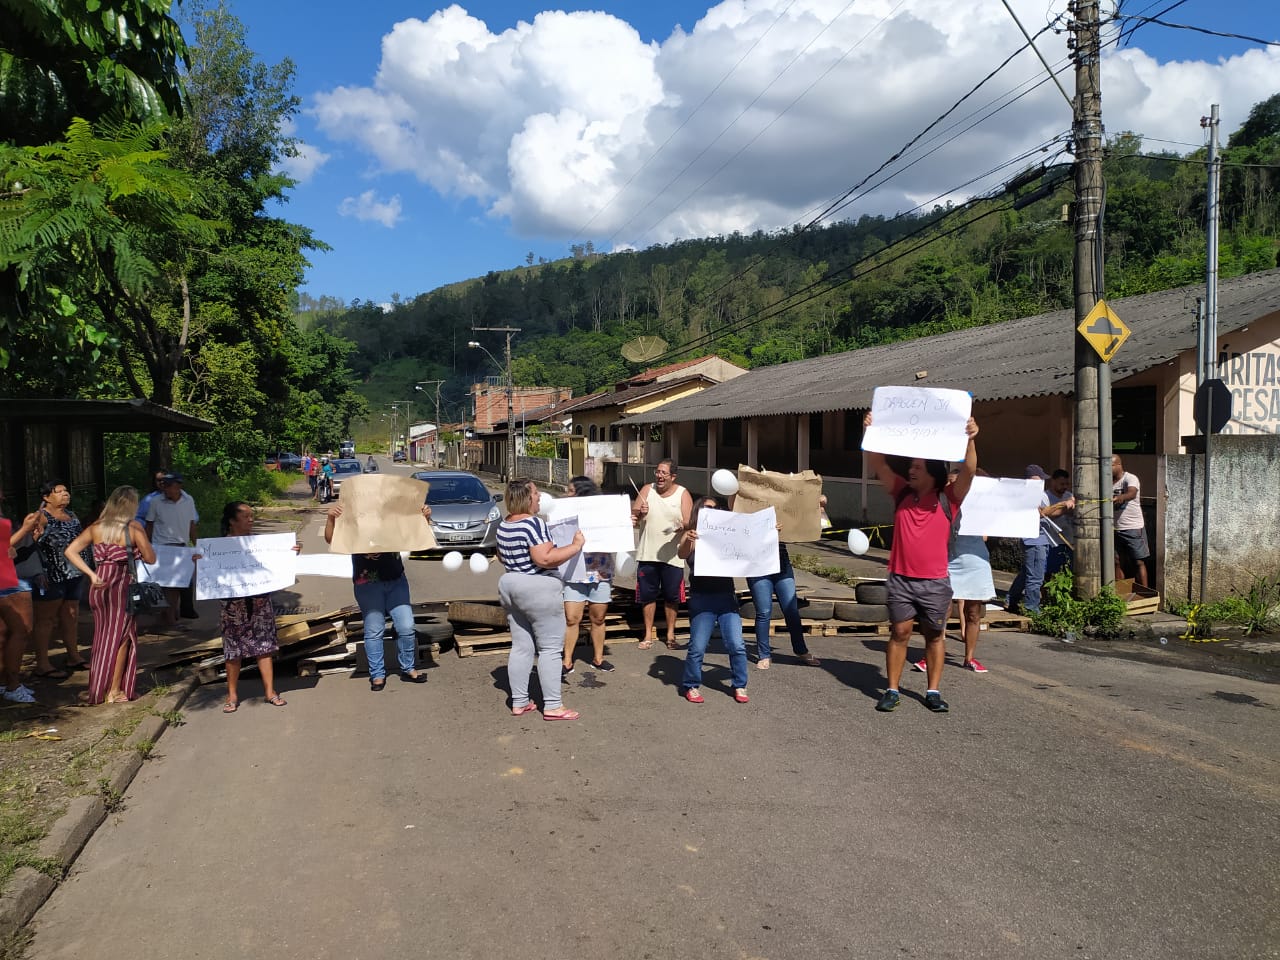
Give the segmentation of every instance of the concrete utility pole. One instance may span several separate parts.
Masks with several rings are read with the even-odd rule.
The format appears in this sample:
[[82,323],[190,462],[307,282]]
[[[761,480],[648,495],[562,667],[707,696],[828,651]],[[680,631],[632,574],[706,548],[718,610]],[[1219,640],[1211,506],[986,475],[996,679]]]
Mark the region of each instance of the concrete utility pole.
[[[1202,118],[1201,123],[1209,131],[1206,227],[1207,247],[1206,296],[1202,319],[1203,327],[1200,338],[1203,345],[1201,368],[1197,373],[1198,384],[1218,377],[1217,321],[1218,316],[1219,193],[1221,162],[1218,152],[1219,104],[1212,104],[1209,119]],[[1207,391],[1203,433],[1204,457],[1199,598],[1201,603],[1205,602],[1207,589],[1210,523],[1210,482],[1213,411],[1212,391]]]
[[513,401],[513,393],[514,389],[512,369],[511,339],[513,334],[521,332],[522,328],[506,327],[471,328],[477,332],[501,332],[506,334],[505,349],[506,393],[507,406],[508,452],[504,479],[511,480],[514,476],[515,465],[516,461]]
[[435,405],[434,409],[435,423],[435,439],[432,446],[432,467],[439,467],[440,437],[441,430],[440,417],[440,387],[446,381],[440,380],[416,382],[415,391],[423,392],[423,386],[435,385]]
[[[1075,198],[1074,325],[1079,326],[1101,298],[1103,287],[1101,221],[1104,190],[1102,168],[1103,127],[1101,117],[1099,0],[1074,0],[1071,30],[1073,36],[1076,93],[1073,120]],[[1074,493],[1086,507],[1078,513],[1075,553],[1075,580],[1078,596],[1091,599],[1113,578],[1110,491],[1110,370],[1080,333],[1075,334],[1075,382]]]

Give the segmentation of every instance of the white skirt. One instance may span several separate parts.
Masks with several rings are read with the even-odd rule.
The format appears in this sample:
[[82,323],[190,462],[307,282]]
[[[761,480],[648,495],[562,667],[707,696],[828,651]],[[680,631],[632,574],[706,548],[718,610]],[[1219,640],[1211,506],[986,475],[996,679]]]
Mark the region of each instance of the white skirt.
[[987,547],[981,536],[958,535],[955,542],[953,559],[949,560],[948,571],[954,599],[988,601],[996,596]]

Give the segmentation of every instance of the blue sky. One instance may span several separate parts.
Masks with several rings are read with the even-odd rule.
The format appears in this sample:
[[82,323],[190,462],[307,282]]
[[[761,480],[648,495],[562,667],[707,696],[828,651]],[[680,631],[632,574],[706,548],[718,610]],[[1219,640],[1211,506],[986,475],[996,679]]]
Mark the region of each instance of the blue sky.
[[[305,289],[311,294],[384,301],[523,262],[527,253],[555,260],[586,239],[603,251],[697,235],[782,227],[803,219],[863,178],[1018,46],[1022,37],[1001,4],[992,0],[980,7],[939,0],[735,0],[712,6],[689,2],[614,0],[606,6],[477,0],[452,7],[392,0],[361,4],[331,0],[228,0],[260,59],[293,58],[303,107],[295,133],[307,147],[284,216],[311,227],[333,250],[315,254]],[[1278,50],[1148,24],[1104,59],[1104,116],[1109,131],[1132,130],[1181,145],[1202,142],[1197,117],[1221,102],[1225,137],[1256,102],[1280,90]],[[892,213],[963,196],[1016,173],[1018,158],[1047,143],[1051,157],[1070,121],[1060,94],[1046,83],[969,129],[955,128],[888,169],[891,179],[859,197],[843,214]],[[1164,19],[1277,39],[1280,28],[1256,0],[1190,0]],[[1026,51],[971,101],[976,108],[1044,73]],[[1014,8],[1032,33],[1065,8],[1065,0],[1015,0]],[[1052,64],[1065,54],[1064,35],[1048,31],[1037,42]],[[1126,0],[1125,13],[1156,12],[1168,4]],[[1011,160],[986,181],[965,182]]]

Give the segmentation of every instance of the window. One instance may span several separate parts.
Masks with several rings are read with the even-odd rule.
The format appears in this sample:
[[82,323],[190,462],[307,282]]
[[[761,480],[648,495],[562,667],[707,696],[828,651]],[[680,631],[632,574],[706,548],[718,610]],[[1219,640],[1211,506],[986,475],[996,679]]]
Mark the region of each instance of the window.
[[1156,389],[1153,385],[1127,388],[1117,388],[1112,391],[1112,446],[1114,452],[1124,454],[1153,455],[1157,453],[1158,418]]
[[843,412],[844,424],[843,450],[848,451],[857,451],[861,449],[863,416],[859,411],[847,410]]
[[810,450],[822,450],[824,446],[823,428],[824,424],[824,413],[813,413],[809,415],[809,446]]
[[589,428],[589,441],[593,442],[597,441],[598,437],[597,427],[595,424],[591,424]]
[[722,446],[738,448],[743,447],[743,435],[741,418],[721,421],[721,429],[720,442]]
[[709,425],[707,421],[695,421],[693,425],[693,435],[695,448],[706,448],[708,445],[708,427]]

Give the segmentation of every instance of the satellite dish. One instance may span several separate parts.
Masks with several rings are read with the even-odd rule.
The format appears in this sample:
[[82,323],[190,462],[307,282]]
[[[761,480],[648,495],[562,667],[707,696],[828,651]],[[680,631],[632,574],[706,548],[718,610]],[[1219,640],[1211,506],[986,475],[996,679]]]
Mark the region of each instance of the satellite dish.
[[645,363],[662,355],[667,349],[668,343],[660,337],[644,335],[636,338],[624,344],[621,348],[621,354],[626,360],[636,363]]

